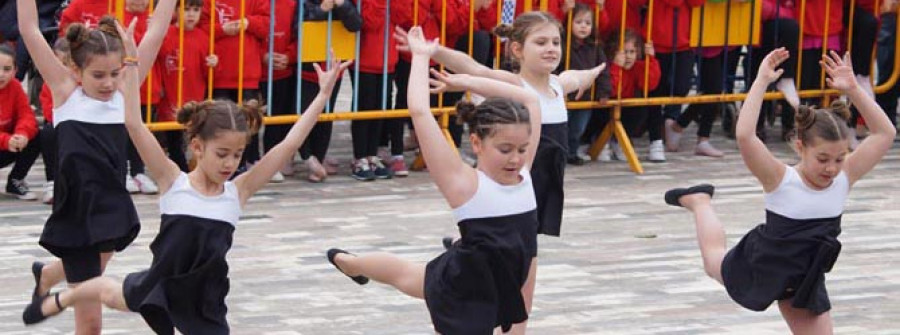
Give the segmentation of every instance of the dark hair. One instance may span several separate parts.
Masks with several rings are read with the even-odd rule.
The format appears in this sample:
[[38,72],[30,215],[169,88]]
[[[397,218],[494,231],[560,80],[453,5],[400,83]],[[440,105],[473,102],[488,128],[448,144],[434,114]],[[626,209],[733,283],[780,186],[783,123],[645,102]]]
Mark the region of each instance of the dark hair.
[[[510,42],[515,42],[524,46],[527,36],[536,28],[544,24],[552,24],[556,26],[560,32],[560,36],[562,36],[562,27],[559,21],[550,14],[542,11],[531,11],[523,14],[516,18],[512,25],[503,24],[494,28],[493,33],[499,37],[508,38]],[[504,59],[509,68],[514,72],[518,72],[519,66],[518,60],[514,59],[509,49],[511,43],[507,43]]]
[[797,136],[804,146],[811,146],[814,140],[819,138],[829,141],[839,141],[847,139],[849,131],[847,124],[850,114],[849,105],[839,100],[837,100],[832,103],[830,108],[820,109],[804,105],[800,106],[795,116],[795,122],[797,126]]
[[638,50],[636,59],[640,60],[644,57],[643,53],[644,49],[644,44],[643,37],[639,33],[632,29],[626,28],[624,32],[624,42],[620,41],[621,30],[616,30],[609,35],[608,40],[605,44],[605,53],[609,59],[614,59],[620,48],[624,48],[624,44],[628,42],[633,42]]
[[227,100],[210,100],[199,102],[187,102],[177,113],[177,122],[185,126],[185,131],[189,140],[198,137],[203,140],[213,139],[219,131],[228,130],[246,132],[248,137],[256,133],[262,125],[263,110],[255,100],[249,100],[239,107],[234,102]]
[[458,114],[457,123],[468,125],[470,132],[483,139],[492,136],[495,130],[494,126],[499,125],[524,124],[530,125],[530,119],[529,112],[523,104],[504,98],[494,98],[492,97],[485,100],[477,106],[465,100],[459,102],[456,106],[457,116]]
[[15,52],[9,45],[5,44],[0,44],[0,54],[8,56],[14,60],[15,60]]
[[185,0],[184,6],[185,8],[192,7],[203,7],[203,0]]
[[97,28],[89,28],[80,23],[73,23],[67,28],[65,38],[69,43],[71,60],[78,68],[83,69],[89,62],[91,57],[95,55],[106,55],[117,52],[124,58],[123,44],[116,27],[116,21],[114,17],[107,15],[102,18],[99,22]]
[[[592,23],[591,24],[591,29],[590,33],[586,38],[586,42],[595,44],[599,43],[597,36],[597,22],[594,22],[593,10],[588,6],[580,2],[576,2],[576,3],[572,10],[571,20],[573,25],[576,17],[586,12],[590,14]],[[569,25],[566,26],[569,27]]]

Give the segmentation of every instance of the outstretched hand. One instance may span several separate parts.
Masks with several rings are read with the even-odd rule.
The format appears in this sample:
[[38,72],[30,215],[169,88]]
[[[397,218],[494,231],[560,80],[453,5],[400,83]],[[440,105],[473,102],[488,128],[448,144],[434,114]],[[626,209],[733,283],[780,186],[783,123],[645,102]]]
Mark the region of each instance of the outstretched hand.
[[464,91],[467,89],[465,85],[468,81],[469,76],[465,74],[452,74],[445,71],[438,71],[432,68],[430,72],[435,79],[429,79],[429,83],[431,87],[430,93],[437,94],[447,92],[457,92]]
[[820,60],[820,64],[823,68],[828,76],[825,80],[829,87],[845,92],[855,89],[858,85],[851,65],[849,52],[846,53],[842,59],[839,54],[834,51],[830,51],[828,55],[823,55],[822,60]]
[[324,94],[327,96],[331,96],[335,83],[342,74],[352,63],[352,61],[341,61],[335,57],[333,49],[328,52],[331,60],[327,67],[327,70],[323,70],[318,63],[314,63],[313,66],[319,78],[320,94]]
[[576,100],[581,99],[584,93],[589,91],[597,77],[606,67],[606,63],[601,63],[601,64],[591,69],[591,76],[589,81],[583,83],[579,82],[579,86],[575,98]]
[[765,57],[761,63],[758,70],[757,77],[770,83],[777,81],[782,75],[785,70],[777,68],[791,56],[789,52],[786,48],[782,47],[774,50]]
[[[414,26],[407,32],[403,32],[404,36],[403,41],[404,44],[401,50],[409,52],[413,54],[431,57],[436,52],[439,39],[427,40],[424,36],[424,32],[420,26]],[[398,27],[395,37],[403,30]],[[398,39],[398,49],[401,49],[400,39]]]
[[137,18],[133,18],[129,25],[127,29],[122,26],[117,20],[116,23],[116,28],[122,40],[126,58],[127,57],[137,57],[137,48],[136,43],[134,39],[134,33],[137,21]]

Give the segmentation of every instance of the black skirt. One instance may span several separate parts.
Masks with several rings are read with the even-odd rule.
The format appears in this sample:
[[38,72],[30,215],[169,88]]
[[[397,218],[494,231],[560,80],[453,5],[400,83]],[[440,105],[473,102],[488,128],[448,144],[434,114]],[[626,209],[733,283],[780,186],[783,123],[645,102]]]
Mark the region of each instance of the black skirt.
[[225,257],[232,244],[234,227],[228,223],[182,215],[163,215],[159,233],[150,246],[154,258],[149,269],[127,275],[123,285],[123,291],[128,309],[140,313],[149,326],[158,334],[173,334],[174,327],[184,334],[229,334],[229,328],[226,318],[225,298],[229,290],[228,267]]
[[841,217],[805,220],[795,220],[767,211],[766,223],[758,226],[743,237],[741,241],[725,255],[722,266],[722,274],[725,287],[732,299],[744,307],[756,311],[763,311],[776,300],[793,299],[792,307],[807,309],[817,314],[827,312],[831,307],[826,288],[824,274],[830,271],[840,252],[841,245],[837,238],[841,231],[840,225]]
[[567,123],[558,124],[543,124],[541,128],[541,137],[531,171],[532,180],[537,204],[538,222],[537,233],[555,236],[560,236],[564,196],[563,184],[567,155],[568,157],[567,138],[568,134]]
[[54,199],[53,210],[45,225],[40,241],[41,246],[59,258],[89,250],[104,251],[121,251],[135,239],[140,229],[138,217],[129,192],[125,189],[127,132],[123,124],[94,124],[76,121],[65,121],[56,127],[58,139],[58,172],[54,186]]
[[492,334],[494,329],[499,326],[505,331],[509,330],[512,324],[523,322],[528,318],[521,289],[527,279],[532,257],[528,251],[536,236],[534,229],[535,211],[501,217],[463,220],[459,224],[461,240],[441,255],[428,263],[425,271],[424,294],[435,331],[444,335],[463,334]]

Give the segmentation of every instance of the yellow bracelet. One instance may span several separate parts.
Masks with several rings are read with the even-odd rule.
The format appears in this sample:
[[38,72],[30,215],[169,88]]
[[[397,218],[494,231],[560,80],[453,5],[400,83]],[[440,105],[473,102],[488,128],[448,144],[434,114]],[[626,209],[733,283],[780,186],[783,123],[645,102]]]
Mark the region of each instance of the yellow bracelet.
[[134,57],[125,57],[123,61],[123,64],[126,66],[133,66],[138,65],[138,59]]

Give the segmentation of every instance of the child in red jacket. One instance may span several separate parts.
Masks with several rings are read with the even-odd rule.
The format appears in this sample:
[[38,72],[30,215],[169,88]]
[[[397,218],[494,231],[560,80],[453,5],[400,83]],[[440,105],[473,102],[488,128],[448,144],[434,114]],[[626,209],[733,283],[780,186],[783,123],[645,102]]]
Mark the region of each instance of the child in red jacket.
[[[215,52],[219,56],[219,63],[215,69],[213,81],[213,99],[226,99],[238,102],[239,93],[238,91],[239,81],[242,85],[241,100],[256,99],[259,95],[258,85],[262,78],[262,58],[265,51],[264,42],[269,35],[270,15],[269,0],[216,0],[215,5],[215,21],[212,25],[214,28]],[[246,147],[238,173],[245,171],[249,164],[255,163],[260,157],[258,148],[259,134],[252,136]],[[207,1],[205,3],[200,23],[202,29],[209,32],[210,20],[210,9]],[[243,29],[243,63],[239,63],[240,34]],[[239,67],[243,67],[243,78],[239,78]],[[242,2],[244,6],[244,17],[240,17]]]
[[34,114],[29,104],[28,99],[19,81],[15,78],[16,68],[14,64],[15,54],[8,46],[0,45],[0,168],[13,164],[13,168],[7,179],[6,193],[17,197],[22,200],[37,200],[36,194],[30,191],[25,181],[27,174],[40,152],[40,141],[34,141],[38,131]]
[[[206,100],[208,67],[216,67],[218,60],[217,56],[209,53],[209,38],[206,32],[198,27],[203,5],[202,0],[186,0],[184,12],[184,51],[179,51],[180,35],[178,12],[174,13],[174,21],[169,29],[158,54],[156,67],[161,75],[158,79],[162,84],[164,94],[154,114],[154,122],[175,121],[175,111],[187,102],[197,102]],[[177,130],[160,132],[156,134],[162,145],[167,151],[169,158],[178,165],[181,170],[187,172],[188,166],[185,154],[183,131]],[[181,85],[179,86],[179,73],[181,73]]]
[[116,7],[117,1],[101,0],[71,0],[60,15],[59,26],[59,33],[60,37],[64,37],[68,26],[72,23],[82,23],[91,28],[95,27],[103,16],[116,13]]

